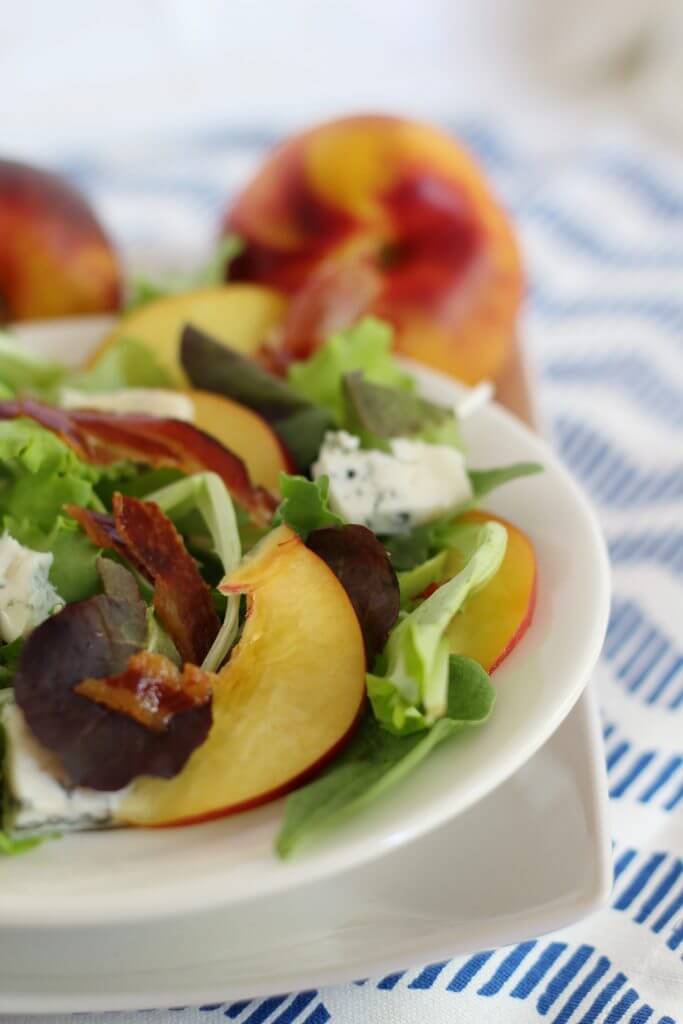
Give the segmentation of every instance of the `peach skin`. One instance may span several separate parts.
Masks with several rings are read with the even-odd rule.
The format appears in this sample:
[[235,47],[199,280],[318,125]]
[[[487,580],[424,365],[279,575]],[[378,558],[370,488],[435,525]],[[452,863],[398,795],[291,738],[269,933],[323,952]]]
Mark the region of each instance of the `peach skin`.
[[386,116],[354,116],[324,124],[292,138],[274,151],[224,216],[223,231],[238,233],[246,243],[243,253],[230,265],[231,280],[258,282],[288,293],[292,299],[280,338],[280,362],[306,357],[332,329],[342,327],[369,311],[394,323],[398,351],[472,383],[498,374],[514,347],[514,326],[523,288],[520,256],[510,225],[476,163],[453,139],[427,125]]
[[0,321],[26,320],[110,312],[120,308],[122,293],[122,278],[116,254],[101,225],[84,197],[57,175],[27,165],[0,159]]

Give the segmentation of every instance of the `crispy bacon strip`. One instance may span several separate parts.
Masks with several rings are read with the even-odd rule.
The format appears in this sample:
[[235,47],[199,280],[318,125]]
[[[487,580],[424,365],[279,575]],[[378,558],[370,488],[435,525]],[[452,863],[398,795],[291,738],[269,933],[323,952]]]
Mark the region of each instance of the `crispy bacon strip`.
[[[113,516],[95,511],[71,504],[66,504],[65,511],[76,520],[95,546],[116,551],[120,555],[128,560],[133,561],[131,556],[117,531]],[[142,567],[136,564],[136,568],[142,571]]]
[[200,665],[219,631],[220,623],[212,603],[209,590],[173,524],[156,504],[115,493],[113,500],[113,517],[75,506],[67,506],[67,510],[79,523],[95,545],[112,549],[133,564],[154,586],[154,607],[183,659]]
[[334,333],[350,326],[371,309],[381,293],[384,277],[368,254],[359,254],[341,263],[337,260],[323,261],[291,299],[287,314],[274,348],[263,347],[258,354],[260,361],[273,372],[283,375],[293,361],[308,358]]
[[123,672],[117,675],[99,679],[89,678],[82,681],[73,688],[76,693],[116,712],[126,715],[154,732],[165,732],[174,716],[195,708],[207,705],[211,700],[216,676],[188,663],[184,665],[182,672],[165,656],[145,651],[132,656]]
[[212,603],[209,590],[175,527],[155,503],[143,501],[116,493],[113,498],[114,521],[116,529],[132,559],[154,583],[154,607],[184,660],[201,664],[220,628],[220,622]]
[[158,466],[174,466],[189,472],[211,470],[221,477],[233,498],[247,509],[256,524],[263,525],[269,522],[277,505],[276,498],[263,488],[253,484],[242,460],[212,436],[186,422],[137,414],[116,414],[90,410],[64,410],[25,397],[0,402],[0,419],[11,419],[23,416],[29,417],[55,433],[83,459],[96,464],[108,464],[120,458],[128,458]]

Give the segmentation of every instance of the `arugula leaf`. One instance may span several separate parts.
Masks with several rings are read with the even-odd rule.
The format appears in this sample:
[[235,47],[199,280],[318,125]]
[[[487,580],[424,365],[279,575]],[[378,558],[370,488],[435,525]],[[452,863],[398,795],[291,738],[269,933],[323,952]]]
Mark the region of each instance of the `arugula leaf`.
[[431,584],[440,582],[444,576],[446,562],[448,558],[448,551],[444,549],[431,558],[421,563],[410,570],[398,573],[401,602],[403,608],[409,606],[413,600],[423,593]]
[[282,500],[276,512],[272,525],[276,526],[285,523],[305,539],[311,531],[326,526],[343,524],[343,520],[328,508],[329,477],[323,475],[312,481],[305,477],[280,473],[279,483]]
[[528,462],[519,462],[502,467],[484,470],[469,470],[468,472],[473,492],[473,501],[477,501],[498,487],[519,478],[543,472],[543,467],[540,463]]
[[64,367],[35,355],[20,342],[13,339],[7,334],[0,331],[0,382],[10,394],[28,392],[49,399],[55,395],[67,372]]
[[312,404],[300,395],[286,382],[269,373],[252,360],[216,341],[195,327],[189,325],[183,329],[180,347],[180,357],[183,368],[194,386],[226,396],[252,409],[269,422],[294,460],[299,470],[306,471],[317,455],[326,432],[334,427],[334,421],[326,409]]
[[400,621],[390,635],[386,648],[373,673],[367,675],[368,692],[375,715],[387,730],[404,735],[428,727],[445,713],[448,693],[448,670],[449,648],[445,630],[468,596],[485,585],[498,571],[506,550],[507,532],[499,522],[488,522],[478,527],[474,551],[464,568]]
[[433,443],[452,444],[456,447],[461,447],[456,417],[451,410],[426,400],[414,394],[377,384],[365,378],[360,371],[344,374],[342,381],[342,393],[344,404],[344,427],[360,437],[364,446],[388,450],[390,438],[413,437]]
[[128,387],[149,388],[172,388],[176,386],[173,378],[159,362],[153,352],[145,345],[133,339],[122,338],[114,344],[108,347],[91,369],[69,375],[68,380],[61,382],[79,390],[94,392],[103,391],[112,391]]
[[280,438],[286,450],[292,457],[298,469],[307,471],[318,455],[326,433],[335,428],[328,411],[321,407],[311,405],[304,409],[301,409],[286,418],[272,422],[272,426]]
[[133,282],[130,296],[126,305],[127,311],[140,308],[150,302],[169,295],[204,287],[219,285],[229,278],[229,270],[231,262],[244,250],[244,243],[236,234],[230,234],[219,242],[215,252],[204,267],[194,274],[168,276],[165,281],[154,282],[142,276],[136,278]]
[[324,407],[331,413],[336,423],[344,423],[345,404],[342,386],[343,375],[356,371],[362,371],[367,380],[406,392],[413,392],[415,385],[413,379],[399,367],[391,352],[393,329],[389,324],[373,317],[365,317],[352,327],[335,334],[307,360],[292,364],[288,373],[288,380],[299,394],[313,403]]
[[[150,494],[147,500],[154,502],[178,525],[185,516],[199,513],[206,526],[215,552],[223,567],[224,574],[229,574],[239,563],[241,556],[240,538],[232,499],[221,478],[216,473],[204,472],[180,480]],[[240,599],[239,594],[228,597],[223,624],[202,664],[203,669],[215,672],[225,659],[238,631]]]
[[429,754],[434,748],[463,727],[481,724],[490,716],[496,694],[484,669],[473,660],[460,656],[451,656],[448,667],[448,697],[447,714],[434,724],[429,731],[405,736],[397,736],[385,730],[369,711],[365,714],[356,733],[346,748],[317,779],[288,798],[283,822],[276,844],[277,851],[283,859],[375,800],[391,787],[410,774]]

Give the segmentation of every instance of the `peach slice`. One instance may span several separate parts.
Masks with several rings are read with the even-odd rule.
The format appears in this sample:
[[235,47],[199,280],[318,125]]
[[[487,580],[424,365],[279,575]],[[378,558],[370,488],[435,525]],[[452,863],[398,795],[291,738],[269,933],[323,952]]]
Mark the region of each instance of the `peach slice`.
[[273,328],[283,320],[287,304],[286,298],[271,288],[246,284],[237,284],[196,290],[157,299],[122,317],[112,332],[89,360],[89,365],[95,365],[102,354],[121,338],[131,338],[145,344],[152,350],[158,361],[172,376],[178,384],[187,384],[187,379],[179,363],[178,352],[182,329],[188,322],[205,331],[215,339],[239,351],[250,353],[258,349],[267,339]]
[[116,252],[87,200],[62,178],[41,169],[12,161],[0,160],[0,321],[38,319],[115,311],[119,308],[122,295],[122,277]]
[[227,592],[248,594],[248,616],[240,642],[220,673],[213,699],[213,725],[207,741],[193,753],[183,770],[172,780],[138,779],[116,813],[122,823],[146,826],[188,824],[244,810],[276,798],[301,783],[333,757],[350,736],[363,705],[365,693],[365,654],[360,626],[345,591],[327,565],[284,525],[270,533],[224,584]]
[[[493,672],[521,640],[532,620],[536,594],[536,559],[531,541],[523,532],[506,520],[486,512],[477,510],[468,513],[462,517],[465,521],[478,522],[493,520],[503,523],[508,532],[508,544],[500,570],[484,588],[470,597],[462,613],[456,616],[449,627],[447,634],[452,652],[468,656],[477,661],[489,672]],[[462,559],[457,552],[453,552],[447,565],[448,577],[454,575],[462,566]]]
[[245,463],[252,481],[274,493],[279,492],[279,477],[281,472],[293,473],[293,466],[278,437],[265,419],[245,406],[226,397],[202,390],[191,390],[187,392],[194,405],[194,424],[213,436],[242,459]]
[[304,358],[324,339],[328,326],[368,311],[394,322],[398,350],[471,383],[498,373],[513,350],[515,321],[522,293],[522,274],[518,248],[507,219],[475,161],[451,138],[426,124],[385,116],[357,116],[329,122],[289,139],[272,154],[225,215],[222,229],[240,234],[247,245],[230,267],[231,280],[252,281],[282,289],[292,296],[291,319],[283,329],[284,356]]

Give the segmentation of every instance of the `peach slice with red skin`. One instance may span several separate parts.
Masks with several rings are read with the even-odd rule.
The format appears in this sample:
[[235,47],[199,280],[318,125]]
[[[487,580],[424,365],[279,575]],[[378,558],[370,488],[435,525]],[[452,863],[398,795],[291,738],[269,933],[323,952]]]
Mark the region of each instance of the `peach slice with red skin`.
[[290,473],[294,471],[292,461],[278,437],[264,418],[240,403],[214,393],[200,390],[190,390],[186,392],[194,404],[194,424],[213,436],[243,460],[253,483],[264,487],[275,494],[279,489],[279,477],[281,472]]
[[86,199],[62,178],[36,167],[0,159],[0,322],[111,312],[119,308],[123,290],[121,272],[115,250]]
[[179,362],[179,349],[182,331],[187,324],[191,324],[210,335],[213,339],[247,355],[254,352],[267,341],[274,329],[283,322],[288,304],[287,297],[271,288],[249,284],[230,284],[216,287],[209,287],[163,297],[150,302],[126,314],[118,320],[113,330],[88,360],[89,367],[95,365],[108,348],[124,338],[132,338],[148,347],[158,362],[171,376],[177,385],[186,387],[189,382]]
[[329,567],[284,525],[271,532],[227,580],[223,589],[230,593],[247,593],[248,614],[240,642],[219,674],[213,697],[213,725],[208,737],[174,779],[164,780],[145,777],[135,782],[116,813],[122,823],[144,826],[185,825],[234,813],[268,802],[306,781],[343,747],[357,722],[365,697],[365,655],[361,630],[347,594]]
[[425,124],[380,115],[350,117],[326,123],[294,137],[276,149],[224,216],[223,231],[239,233],[247,246],[230,267],[231,279],[267,284],[293,296],[281,343],[283,360],[307,357],[333,327],[343,326],[363,313],[373,313],[395,324],[397,350],[473,383],[498,373],[513,347],[514,324],[522,292],[522,275],[518,248],[506,217],[473,159],[454,140]]
[[[489,672],[493,672],[520,642],[532,620],[536,597],[536,559],[531,541],[521,530],[506,520],[484,511],[477,510],[465,514],[461,519],[471,522],[484,522],[492,520],[502,523],[507,528],[508,536],[506,552],[499,571],[486,586],[469,598],[463,611],[454,618],[447,632],[452,652],[468,656],[479,662]],[[446,566],[449,578],[462,568],[462,557],[453,550]]]

